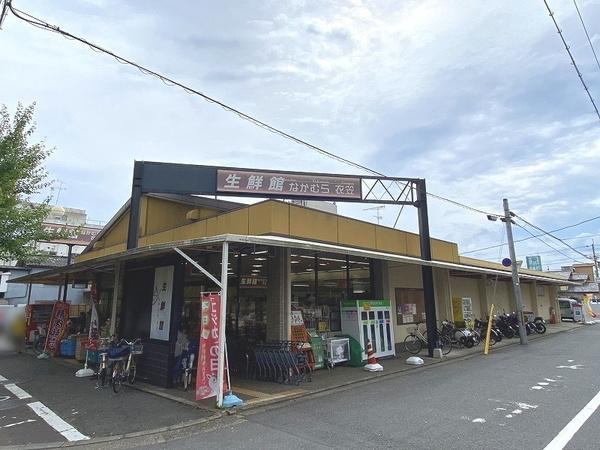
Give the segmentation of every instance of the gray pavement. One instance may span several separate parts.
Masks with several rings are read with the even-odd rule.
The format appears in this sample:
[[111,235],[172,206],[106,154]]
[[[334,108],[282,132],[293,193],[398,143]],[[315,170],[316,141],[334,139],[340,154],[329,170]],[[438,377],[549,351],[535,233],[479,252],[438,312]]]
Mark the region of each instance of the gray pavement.
[[[189,436],[163,436],[159,439],[133,443],[122,442],[118,448],[141,446],[156,449],[240,448],[340,448],[465,449],[544,448],[600,389],[600,326],[596,325],[534,341],[527,347],[511,346],[496,352],[487,358],[479,357],[409,372],[318,397],[296,400],[260,411],[248,411],[211,424]],[[596,411],[565,448],[574,449],[600,449],[600,414]]]
[[[80,433],[91,438],[118,435],[170,426],[181,422],[201,419],[210,416],[210,412],[197,409],[135,390],[125,388],[118,394],[114,394],[110,388],[96,389],[96,382],[86,378],[76,378],[74,374],[76,367],[67,367],[50,360],[38,360],[30,355],[15,355],[5,354],[0,357],[0,376],[7,380],[0,379],[0,447],[27,444],[55,442],[67,442],[67,438],[58,432],[33,411],[29,404],[39,401]],[[10,384],[14,384],[32,397],[20,399],[6,387]]]

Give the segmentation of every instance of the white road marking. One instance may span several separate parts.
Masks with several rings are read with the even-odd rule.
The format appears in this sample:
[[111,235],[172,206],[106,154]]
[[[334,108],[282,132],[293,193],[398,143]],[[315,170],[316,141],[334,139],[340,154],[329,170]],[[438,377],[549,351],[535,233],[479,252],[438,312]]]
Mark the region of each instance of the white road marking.
[[514,410],[510,413],[517,415],[518,415],[522,413],[522,410],[520,409],[516,409]]
[[508,414],[504,416],[507,418],[511,418],[514,416],[512,414]]
[[577,364],[573,365],[569,365],[571,366],[563,365],[556,366],[556,368],[561,369],[571,369],[576,370],[581,368],[584,366],[581,364]]
[[24,399],[31,398],[31,395],[13,383],[8,383],[10,384],[5,384],[4,387],[17,397],[19,399]]
[[598,392],[583,408],[557,435],[543,450],[562,450],[572,438],[575,434],[596,410],[600,404],[600,392]]
[[9,396],[0,396],[0,402],[8,400],[12,397]]
[[541,386],[547,386],[550,384],[547,382],[538,382],[537,384]]
[[558,381],[553,379],[547,378],[545,378],[545,381],[552,382],[556,382]]
[[534,386],[529,389],[533,390],[540,390],[545,389],[541,386]]
[[7,380],[7,379],[1,375],[0,376],[0,382],[8,381]]
[[6,425],[5,425],[1,428],[8,428],[19,425],[32,422],[36,422],[36,420],[34,419],[28,419],[23,421],[22,421]]
[[69,441],[77,441],[90,439],[89,437],[84,435],[57,415],[50,409],[40,402],[34,402],[27,405],[49,425],[53,428]]
[[483,418],[477,418],[472,420],[472,423],[486,423],[486,420]]
[[532,405],[525,403],[517,402],[516,404],[519,408],[523,410],[534,409],[538,408],[538,405]]

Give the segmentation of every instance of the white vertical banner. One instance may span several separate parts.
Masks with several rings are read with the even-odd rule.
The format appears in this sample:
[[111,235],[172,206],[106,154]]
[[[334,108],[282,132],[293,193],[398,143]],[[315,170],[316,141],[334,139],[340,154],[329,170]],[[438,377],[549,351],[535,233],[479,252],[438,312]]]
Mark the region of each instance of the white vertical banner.
[[150,337],[152,339],[164,340],[168,341],[169,339],[171,312],[174,271],[174,265],[155,268],[154,285],[153,291],[151,320]]

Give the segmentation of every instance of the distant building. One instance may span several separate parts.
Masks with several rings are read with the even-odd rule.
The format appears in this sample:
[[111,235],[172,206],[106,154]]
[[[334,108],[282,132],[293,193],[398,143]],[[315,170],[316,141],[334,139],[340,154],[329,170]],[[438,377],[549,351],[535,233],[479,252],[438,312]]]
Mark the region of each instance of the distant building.
[[[17,261],[0,261],[0,270],[3,274],[0,284],[0,303],[9,304],[35,303],[39,301],[52,301],[62,297],[63,286],[16,284],[5,282],[11,279],[53,268],[65,266],[68,262],[69,247],[72,247],[72,257],[79,255],[101,230],[103,226],[99,223],[89,223],[85,210],[60,206],[52,206],[44,224],[45,228],[58,230],[66,228],[72,231],[72,236],[65,239],[48,242],[36,242],[39,258],[35,263],[21,264]],[[84,303],[84,294],[87,290],[87,286],[75,286],[71,284],[67,291],[67,300],[73,304]]]
[[588,264],[574,264],[570,266],[563,266],[560,271],[556,271],[552,272],[568,277],[568,281],[579,283],[575,285],[561,286],[559,293],[562,297],[567,297],[579,300],[583,300],[583,295],[592,295],[593,300],[600,300],[600,286],[598,280],[596,280],[594,272],[594,266],[593,262]]
[[289,202],[295,205],[302,206],[313,209],[334,214],[337,214],[337,207],[336,203],[332,202],[312,200],[296,200],[294,199]]

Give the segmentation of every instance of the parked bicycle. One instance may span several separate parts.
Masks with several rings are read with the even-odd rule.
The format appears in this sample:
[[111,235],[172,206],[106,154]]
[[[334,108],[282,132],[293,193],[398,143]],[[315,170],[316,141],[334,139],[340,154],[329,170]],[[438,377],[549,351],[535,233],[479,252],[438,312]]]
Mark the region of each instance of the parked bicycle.
[[119,392],[124,381],[128,381],[129,384],[133,384],[135,381],[137,369],[136,356],[143,353],[143,346],[139,338],[132,342],[122,339],[117,346],[109,349],[108,354],[108,358],[112,365],[112,369],[111,382],[114,393]]
[[[420,323],[417,323],[416,328],[405,338],[404,343],[405,349],[412,354],[419,354],[423,348],[428,346],[427,329],[423,333],[419,328]],[[441,349],[443,355],[447,355],[452,349],[452,342],[447,335],[438,333],[438,341],[436,347]]]

